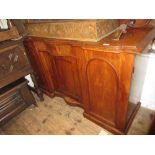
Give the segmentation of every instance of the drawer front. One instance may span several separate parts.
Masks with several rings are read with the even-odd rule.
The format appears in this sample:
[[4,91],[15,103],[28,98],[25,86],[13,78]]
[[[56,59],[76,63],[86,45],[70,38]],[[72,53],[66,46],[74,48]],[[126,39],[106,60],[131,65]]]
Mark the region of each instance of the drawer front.
[[55,56],[75,56],[75,51],[73,51],[73,47],[71,45],[59,44],[53,44],[49,42],[46,42],[47,48],[48,46],[48,52],[49,50],[51,54]]
[[0,51],[0,80],[1,80],[5,78],[9,75],[11,75],[15,74],[19,71],[23,70],[29,66],[30,66],[26,53],[25,54],[25,49],[20,45],[16,46],[13,46]]

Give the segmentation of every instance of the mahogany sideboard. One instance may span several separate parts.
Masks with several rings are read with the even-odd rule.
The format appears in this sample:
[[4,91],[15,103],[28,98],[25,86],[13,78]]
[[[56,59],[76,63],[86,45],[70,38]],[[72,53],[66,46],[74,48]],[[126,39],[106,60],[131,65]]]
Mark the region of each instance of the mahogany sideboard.
[[58,39],[54,39],[29,36],[27,37],[24,43],[33,66],[36,73],[38,83],[43,92],[52,97],[56,95],[63,97],[68,104],[82,107],[84,110],[84,116],[108,130],[116,134],[126,134],[138,109],[140,106],[140,102],[135,104],[129,102],[130,88],[132,75],[134,71],[134,62],[136,54],[140,54],[150,42],[151,42],[155,35],[155,30],[150,28],[143,28],[139,29],[129,29],[125,35],[118,41],[112,39],[113,36],[111,35],[97,42],[89,42]]

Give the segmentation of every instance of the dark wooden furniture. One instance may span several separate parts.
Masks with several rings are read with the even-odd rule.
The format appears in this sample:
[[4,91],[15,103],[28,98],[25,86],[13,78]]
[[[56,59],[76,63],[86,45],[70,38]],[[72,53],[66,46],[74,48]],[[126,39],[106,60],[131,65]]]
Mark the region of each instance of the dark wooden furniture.
[[32,104],[36,104],[35,100],[32,94],[28,88],[28,86],[26,80],[22,79],[20,79],[6,86],[1,89],[0,90],[0,125],[2,125],[8,121],[10,119],[21,112],[22,111],[27,107]]
[[31,66],[28,58],[24,47],[22,41],[24,40],[20,40],[16,41],[9,41],[1,42],[0,45],[0,88],[2,88],[8,84],[9,84],[29,74],[31,74],[37,93],[41,100],[43,100],[42,92],[41,92],[35,79],[33,70]]
[[26,80],[23,78],[27,75],[30,74],[33,80],[35,87],[35,89],[37,93],[40,98],[40,100],[43,100],[43,96],[41,92],[35,79],[35,75],[28,58],[24,47],[22,42],[24,41],[20,39],[21,40],[15,41],[10,41],[12,40],[1,42],[0,45],[0,125],[2,125],[14,116],[16,115],[30,105],[33,104],[37,105],[33,96],[29,89]]
[[155,30],[148,28],[141,29],[129,29],[127,33],[118,41],[114,41],[112,35],[97,42],[85,42],[43,38],[35,37],[28,37],[25,41],[25,46],[27,47],[32,63],[37,74],[37,79],[39,86],[44,92],[50,96],[58,95],[64,98],[69,104],[76,105],[84,108],[84,116],[93,121],[112,132],[118,134],[123,134],[127,133],[129,127],[140,105],[140,103],[135,104],[129,103],[128,99],[130,94],[130,89],[132,74],[134,70],[134,60],[136,54],[140,54],[151,41],[155,34]]

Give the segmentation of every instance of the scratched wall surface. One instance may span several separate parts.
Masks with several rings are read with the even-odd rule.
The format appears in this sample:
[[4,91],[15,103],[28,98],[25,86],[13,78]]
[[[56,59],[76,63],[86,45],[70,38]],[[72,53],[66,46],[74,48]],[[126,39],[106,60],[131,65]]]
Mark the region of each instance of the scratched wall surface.
[[101,39],[108,33],[118,27],[118,22],[117,20],[109,19],[99,19],[95,20],[65,20],[67,21],[61,20],[63,21],[59,20],[54,22],[53,21],[37,22],[30,22],[26,24],[26,28],[29,36],[33,36],[50,38],[65,39],[73,40],[86,41],[95,41],[95,42]]

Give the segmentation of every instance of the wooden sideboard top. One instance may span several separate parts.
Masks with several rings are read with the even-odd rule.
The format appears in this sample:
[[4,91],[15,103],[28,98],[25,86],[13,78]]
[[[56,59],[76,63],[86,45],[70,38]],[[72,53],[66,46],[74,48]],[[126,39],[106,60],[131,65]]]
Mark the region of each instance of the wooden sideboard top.
[[61,44],[71,44],[73,45],[82,47],[84,49],[93,49],[101,51],[110,51],[108,50],[118,53],[123,52],[140,53],[144,50],[146,46],[150,43],[155,36],[155,29],[151,28],[148,27],[148,28],[133,29],[133,28],[128,29],[126,35],[125,33],[119,41],[117,41],[113,39],[113,35],[109,35],[109,36],[97,42],[79,41],[71,40],[47,38],[38,37],[28,36],[28,38],[32,38],[36,40],[43,40],[50,43],[51,42]]
[[152,40],[155,36],[155,29],[149,28],[143,28],[139,29],[129,29],[126,34],[125,34],[121,37],[124,37],[118,41],[116,41],[112,39],[112,35],[108,36],[110,37],[105,38],[100,41],[100,44],[104,44],[105,43],[110,44],[109,48],[122,49],[132,49],[137,52],[142,52],[142,51]]
[[155,36],[155,29],[151,28],[132,29],[128,29],[126,34],[123,34],[123,35],[121,39],[117,41],[113,39],[113,35],[109,35],[109,36],[96,43],[97,44],[91,43],[91,46],[87,44],[86,46],[85,44],[85,48],[90,48],[90,49],[94,46],[96,49],[101,50],[116,50],[116,52],[124,52],[128,51],[136,53],[141,53],[152,40]]

